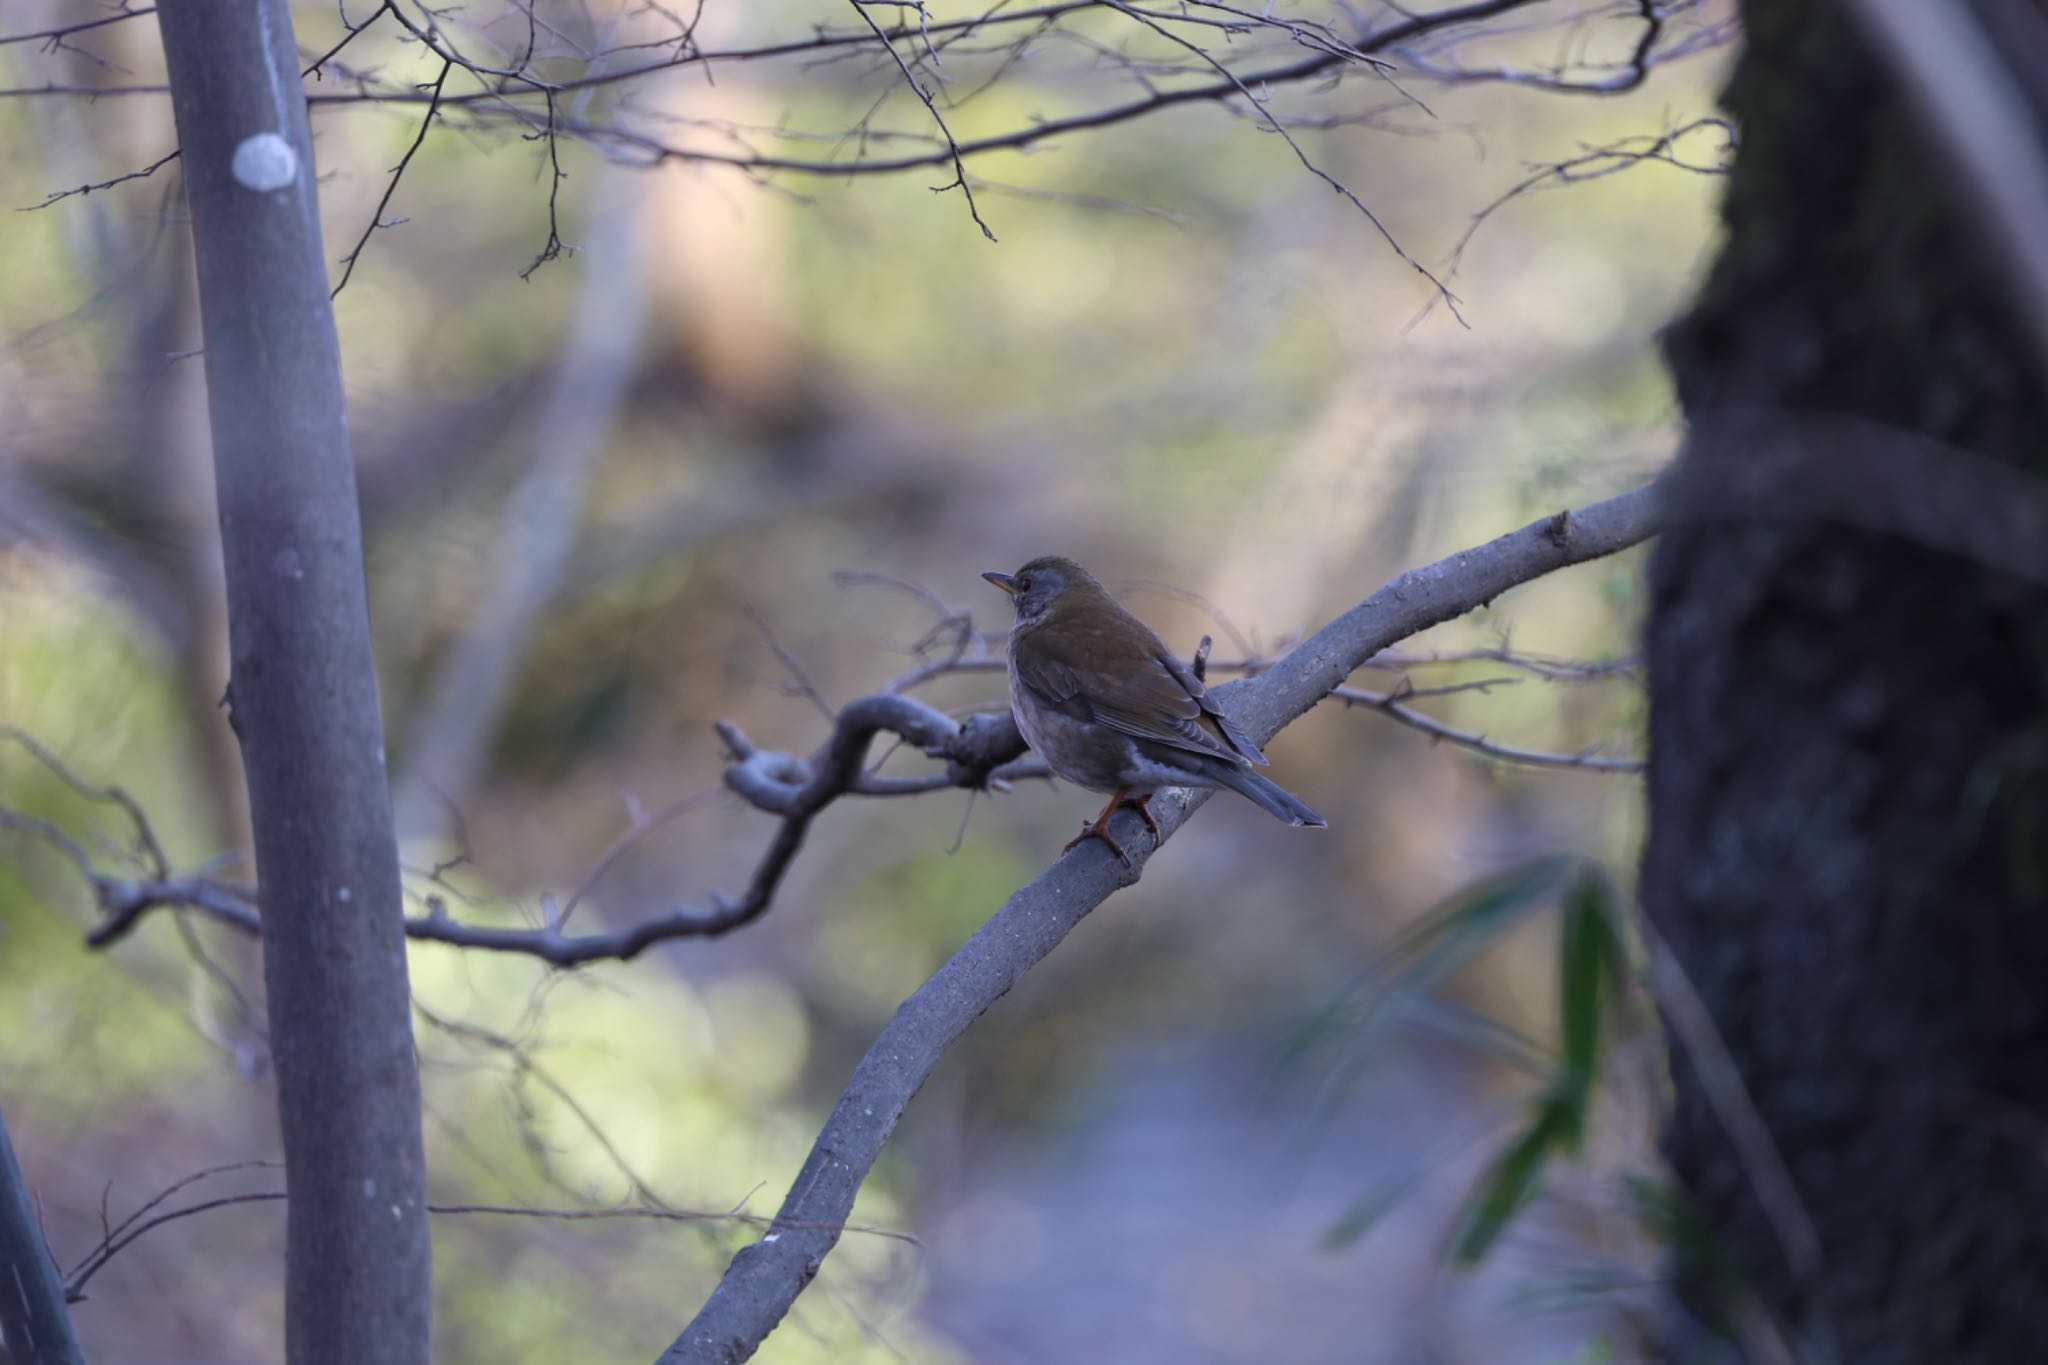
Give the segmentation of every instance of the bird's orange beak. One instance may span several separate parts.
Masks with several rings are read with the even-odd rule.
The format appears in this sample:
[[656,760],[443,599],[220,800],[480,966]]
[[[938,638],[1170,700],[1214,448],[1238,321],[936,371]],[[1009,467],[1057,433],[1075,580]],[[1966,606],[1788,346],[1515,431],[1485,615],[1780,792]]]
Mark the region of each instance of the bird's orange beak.
[[1008,594],[1014,595],[1016,591],[1013,576],[1008,574],[990,571],[982,574],[983,578]]

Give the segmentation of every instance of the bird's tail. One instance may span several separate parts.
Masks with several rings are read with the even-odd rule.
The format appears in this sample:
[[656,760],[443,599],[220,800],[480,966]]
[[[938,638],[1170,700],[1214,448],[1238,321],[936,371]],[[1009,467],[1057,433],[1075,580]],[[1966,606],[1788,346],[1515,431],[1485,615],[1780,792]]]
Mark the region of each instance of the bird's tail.
[[1326,827],[1327,822],[1295,795],[1248,767],[1217,764],[1211,773],[1224,785],[1249,799],[1275,817],[1293,826]]

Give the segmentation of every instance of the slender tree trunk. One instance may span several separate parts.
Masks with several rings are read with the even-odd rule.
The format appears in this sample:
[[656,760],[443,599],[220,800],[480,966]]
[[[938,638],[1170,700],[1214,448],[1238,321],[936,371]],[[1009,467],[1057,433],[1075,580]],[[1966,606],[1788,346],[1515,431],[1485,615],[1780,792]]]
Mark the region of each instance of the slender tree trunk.
[[4,1122],[0,1122],[0,1344],[0,1360],[16,1365],[83,1365],[84,1359],[69,1316],[63,1285],[46,1243],[34,1203],[15,1157]]
[[[1651,833],[1642,871],[1644,905],[1707,1006],[1741,1078],[1735,1087],[1676,1048],[1667,1154],[1704,1223],[1709,1245],[1681,1256],[1681,1291],[1708,1320],[1756,1307],[1799,1359],[1867,1365],[2039,1360],[2048,1347],[2048,1172],[2041,1135],[2048,1120],[2048,590],[2039,576],[2015,574],[1991,529],[2041,491],[2048,454],[2048,394],[1981,239],[1899,95],[1835,0],[1748,0],[1748,46],[1724,100],[1743,132],[1725,211],[1729,236],[1696,308],[1670,339],[1670,359],[1693,427],[1653,571]],[[1796,1207],[1765,1197],[1727,1122],[1735,1108],[1761,1119],[1797,1193]]]
[[292,1365],[422,1365],[429,1359],[430,1281],[417,1075],[412,1045],[401,901],[366,603],[358,508],[317,213],[315,176],[290,14],[284,0],[232,4],[179,0],[159,8],[197,257],[229,609],[231,705],[247,780],[264,925],[263,952],[289,1199],[285,1352]]

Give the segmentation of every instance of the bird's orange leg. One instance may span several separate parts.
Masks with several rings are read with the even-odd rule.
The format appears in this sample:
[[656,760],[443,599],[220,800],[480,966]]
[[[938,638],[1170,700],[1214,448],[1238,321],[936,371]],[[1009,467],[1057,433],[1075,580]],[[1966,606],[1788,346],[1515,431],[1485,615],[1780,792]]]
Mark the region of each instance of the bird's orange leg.
[[1140,814],[1154,838],[1156,849],[1162,843],[1161,827],[1149,809],[1149,803],[1155,793],[1147,792],[1143,797],[1132,803]]
[[[1108,822],[1119,807],[1124,803],[1129,787],[1120,787],[1113,795],[1094,821],[1083,828],[1082,832],[1066,845],[1062,852],[1069,852],[1090,838],[1100,838],[1128,867],[1131,858],[1108,831]],[[1151,819],[1148,812],[1146,816],[1149,825]]]

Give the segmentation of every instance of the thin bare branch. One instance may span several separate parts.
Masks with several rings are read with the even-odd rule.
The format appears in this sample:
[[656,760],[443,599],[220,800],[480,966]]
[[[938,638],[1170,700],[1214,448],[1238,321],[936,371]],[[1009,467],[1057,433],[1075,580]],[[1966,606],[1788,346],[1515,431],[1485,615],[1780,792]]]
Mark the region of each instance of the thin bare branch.
[[1331,695],[1346,704],[1370,708],[1432,738],[1466,748],[1491,758],[1522,765],[1636,774],[1647,767],[1642,759],[1606,756],[1593,749],[1570,753],[1540,751],[1496,741],[1474,731],[1460,729],[1403,704],[1420,695],[1484,686],[1484,684],[1467,684],[1438,689],[1383,693],[1348,687],[1336,688]]
[[40,42],[46,44],[61,44],[64,39],[79,33],[154,14],[155,6],[149,6],[123,10],[98,18],[26,33],[0,35],[0,47],[29,42]]
[[[423,144],[439,110],[442,93],[449,74],[455,64],[453,59],[444,59],[441,71],[432,85],[428,108],[421,121],[415,138],[390,174],[390,178],[369,221],[355,245],[342,259],[343,273],[331,292],[330,298],[337,297],[348,283],[359,258],[375,231],[386,225],[383,216],[406,169]],[[392,14],[399,15],[399,10],[386,6]]]
[[[1721,116],[1706,116],[1690,120],[1655,137],[1632,137],[1587,150],[1575,157],[1534,167],[1531,173],[1477,211],[1448,257],[1447,274],[1457,275],[1467,248],[1487,221],[1507,204],[1548,184],[1567,185],[1606,177],[1648,162],[1658,162],[1701,175],[1726,176],[1739,141],[1733,122]],[[1697,131],[1712,129],[1721,133],[1720,160],[1711,163],[1686,161],[1679,154],[1677,145]]]
[[150,177],[158,170],[179,159],[180,153],[174,150],[139,170],[131,171],[106,180],[51,193],[39,204],[26,206],[18,211],[31,212],[40,210],[66,199],[108,189],[120,184]]
[[546,91],[546,126],[542,133],[533,136],[545,139],[550,178],[548,202],[548,234],[543,246],[534,259],[520,274],[522,281],[529,280],[537,270],[576,248],[565,246],[560,235],[559,198],[561,185],[568,177],[561,167],[556,102],[556,92]]
[[[853,7],[900,71],[904,80],[924,105],[937,126],[949,152],[954,178],[945,184],[931,187],[934,193],[942,193],[957,189],[962,192],[972,220],[989,242],[997,242],[996,235],[980,215],[973,188],[967,175],[960,147],[929,89],[919,81],[911,66],[903,57],[890,37],[870,13],[863,0],[852,0]],[[924,33],[924,39],[929,49],[929,33]]]

